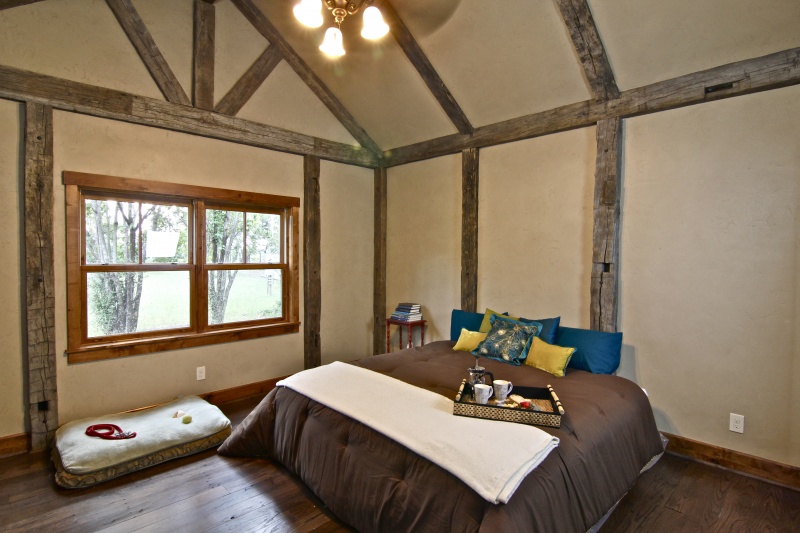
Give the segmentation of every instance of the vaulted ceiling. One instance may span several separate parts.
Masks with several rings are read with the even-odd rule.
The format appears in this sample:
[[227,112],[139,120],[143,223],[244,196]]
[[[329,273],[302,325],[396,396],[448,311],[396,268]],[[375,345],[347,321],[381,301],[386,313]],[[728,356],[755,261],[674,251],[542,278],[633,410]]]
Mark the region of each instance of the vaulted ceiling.
[[[390,21],[396,11],[393,33],[398,35],[397,25],[407,28],[418,54],[414,63],[407,56],[408,42],[389,34],[377,43],[360,38],[361,16],[349,17],[342,26],[347,54],[333,61],[317,50],[326,27],[310,30],[298,25],[292,14],[293,0],[203,0],[213,8],[216,27],[213,104],[218,106],[246,71],[258,61],[267,77],[231,114],[241,118],[341,143],[369,145],[375,151],[389,150],[568,105],[604,97],[598,87],[624,91],[679,76],[800,46],[800,2],[793,0],[435,0],[374,0]],[[0,64],[27,69],[33,59],[38,72],[154,98],[165,98],[135,53],[111,10],[112,0],[0,0]],[[194,0],[131,0],[133,5],[180,85],[191,99]],[[576,46],[575,26],[587,23],[577,10],[589,8],[600,47],[599,56],[582,57]],[[432,92],[418,71],[420,61],[430,67],[439,90]],[[592,64],[611,73],[611,80],[593,80],[586,63]],[[70,28],[54,37],[36,39],[50,24]],[[443,107],[434,92],[448,96],[451,108]],[[70,49],[72,54],[52,54],[53,45]],[[8,49],[21,41],[26,42],[25,49]],[[36,16],[22,16],[22,10],[35,10]],[[269,49],[282,51],[269,58]],[[296,54],[294,62],[286,53]]]

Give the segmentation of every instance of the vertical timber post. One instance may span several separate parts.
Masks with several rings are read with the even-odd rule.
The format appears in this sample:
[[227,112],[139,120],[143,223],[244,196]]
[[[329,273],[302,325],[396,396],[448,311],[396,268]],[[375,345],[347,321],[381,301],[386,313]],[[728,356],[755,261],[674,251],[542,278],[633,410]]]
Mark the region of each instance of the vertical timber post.
[[304,369],[316,367],[321,364],[321,342],[320,338],[321,320],[321,247],[320,190],[319,180],[320,176],[320,157],[305,155],[304,160],[304,200],[303,204],[304,214],[303,243],[304,265]]
[[26,303],[27,366],[28,370],[28,404],[32,452],[46,448],[58,426],[55,337],[53,222],[53,112],[51,107],[26,102],[25,125],[24,199],[24,227]]
[[461,310],[475,312],[477,308],[478,266],[478,201],[479,179],[479,149],[471,148],[462,151],[462,242],[461,265]]
[[386,309],[386,270],[387,262],[386,258],[387,246],[386,242],[387,236],[387,168],[376,168],[374,172],[374,255],[373,294],[373,354],[377,355],[385,352],[386,323],[385,319]]
[[213,4],[203,0],[195,0],[194,11],[193,75],[192,96],[194,106],[203,109],[214,110],[215,29],[215,8]]
[[598,120],[597,127],[597,149],[594,202],[593,251],[591,281],[590,328],[596,330],[610,332],[617,332],[618,277],[621,177],[622,118]]

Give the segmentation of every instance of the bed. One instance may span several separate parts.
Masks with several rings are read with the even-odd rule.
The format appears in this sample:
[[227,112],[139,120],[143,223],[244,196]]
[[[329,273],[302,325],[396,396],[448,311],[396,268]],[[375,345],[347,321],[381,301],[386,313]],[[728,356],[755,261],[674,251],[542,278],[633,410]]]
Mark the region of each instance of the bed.
[[[452,474],[370,428],[285,387],[273,389],[218,450],[228,456],[266,457],[282,464],[299,477],[339,519],[361,531],[422,531],[585,532],[597,524],[633,485],[641,471],[664,451],[647,396],[636,384],[624,378],[571,369],[560,379],[538,369],[481,359],[481,363],[499,379],[504,378],[518,385],[541,387],[552,384],[567,409],[560,428],[540,428],[561,439],[559,445],[521,483],[507,504],[489,503]],[[453,350],[454,341],[437,341],[427,345],[359,360],[353,364],[453,399],[474,358],[469,353]]]

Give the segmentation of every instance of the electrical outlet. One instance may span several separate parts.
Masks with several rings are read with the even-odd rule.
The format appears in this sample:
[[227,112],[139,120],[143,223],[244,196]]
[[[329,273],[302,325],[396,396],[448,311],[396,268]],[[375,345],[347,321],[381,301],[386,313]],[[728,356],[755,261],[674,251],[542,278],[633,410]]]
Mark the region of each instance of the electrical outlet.
[[205,366],[201,366],[196,368],[196,378],[198,381],[201,380],[205,380],[206,378],[206,371]]
[[730,422],[729,427],[730,431],[740,433],[744,433],[744,415],[735,414],[730,412]]

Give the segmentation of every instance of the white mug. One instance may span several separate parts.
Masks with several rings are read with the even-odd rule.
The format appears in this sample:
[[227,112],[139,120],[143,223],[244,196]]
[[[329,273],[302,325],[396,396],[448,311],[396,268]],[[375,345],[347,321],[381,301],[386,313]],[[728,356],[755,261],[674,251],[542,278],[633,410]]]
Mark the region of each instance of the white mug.
[[505,401],[508,395],[511,391],[513,387],[512,383],[510,381],[502,380],[493,380],[493,384],[494,394],[496,398],[500,402]]
[[474,388],[474,393],[475,401],[480,404],[486,404],[493,393],[492,386],[484,384],[476,384],[472,387]]

